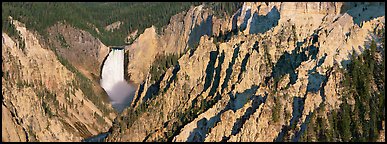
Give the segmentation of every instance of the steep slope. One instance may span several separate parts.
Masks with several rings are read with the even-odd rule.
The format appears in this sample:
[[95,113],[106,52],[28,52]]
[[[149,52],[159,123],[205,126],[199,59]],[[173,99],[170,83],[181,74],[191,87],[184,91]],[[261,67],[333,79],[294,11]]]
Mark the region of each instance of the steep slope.
[[[108,136],[107,141],[299,141],[317,110],[319,111],[327,122],[327,114],[341,106],[345,88],[341,83],[344,79],[343,69],[347,70],[347,65],[351,59],[350,55],[359,55],[369,47],[372,39],[376,39],[377,45],[381,50],[381,41],[374,34],[384,27],[384,4],[374,3],[358,3],[354,4],[338,3],[245,3],[241,9],[229,20],[228,30],[218,37],[206,34],[201,37],[197,47],[182,55],[175,66],[167,70],[159,84],[158,90],[152,89],[151,75],[143,73],[145,84],[140,87],[136,96],[142,100],[132,107],[127,109],[115,121],[112,128],[112,134]],[[363,20],[359,26],[350,11],[357,11],[359,7],[374,9],[364,9],[365,13],[374,12],[374,17]],[[161,43],[158,38],[141,41],[141,35],[136,46],[145,43]],[[148,53],[143,54],[133,51],[137,58],[146,57]],[[175,49],[183,49],[190,46],[188,42]],[[142,98],[149,93],[155,94],[147,100]],[[202,6],[198,6],[188,11],[200,10]],[[161,52],[168,48],[161,46],[157,52]],[[189,14],[185,17],[193,17],[197,14]]]
[[222,19],[213,15],[214,11],[203,4],[172,16],[168,25],[163,28],[160,34],[156,34],[156,28],[153,26],[149,28],[145,29],[144,33],[139,35],[139,37],[134,41],[132,45],[128,46],[129,59],[128,74],[130,75],[130,79],[135,83],[140,84],[145,81],[150,66],[154,60],[156,55],[161,54],[161,55],[174,53],[180,56],[183,53],[190,50],[191,56],[198,45],[200,39],[202,35],[213,36],[217,36],[232,28],[229,26],[231,19],[229,18]]
[[[13,20],[13,23],[20,34],[22,41],[15,40],[9,37],[7,33],[2,32],[2,70],[3,74],[2,79],[2,93],[3,97],[2,110],[2,141],[80,141],[85,138],[100,133],[109,129],[115,114],[110,104],[105,103],[101,99],[102,94],[96,94],[89,88],[93,87],[93,83],[77,71],[64,59],[58,56],[52,51],[48,47],[41,45],[42,42],[38,40],[39,35],[29,30],[20,22]],[[98,99],[98,103],[90,99]]]

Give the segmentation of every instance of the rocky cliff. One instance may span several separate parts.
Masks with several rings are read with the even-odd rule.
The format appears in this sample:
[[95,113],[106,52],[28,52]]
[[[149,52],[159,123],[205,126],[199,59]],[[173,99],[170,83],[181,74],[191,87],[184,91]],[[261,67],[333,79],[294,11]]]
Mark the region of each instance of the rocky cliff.
[[[176,142],[187,141],[203,142],[310,141],[385,141],[384,112],[374,112],[384,107],[384,52],[385,2],[245,2],[236,12],[223,18],[217,16],[212,8],[205,3],[172,16],[168,25],[160,28],[153,26],[146,29],[142,34],[132,33],[127,38],[136,38],[125,50],[125,73],[128,79],[138,85],[132,104],[121,113],[116,115],[109,103],[106,94],[99,84],[101,69],[104,60],[109,52],[109,48],[88,32],[73,27],[65,22],[59,22],[47,29],[47,39],[28,29],[20,22],[12,20],[22,40],[16,39],[10,34],[2,32],[2,84],[3,103],[2,108],[2,141],[79,141],[90,136],[109,131],[106,141],[172,141]],[[164,60],[167,68],[155,82],[151,66],[161,60],[157,58],[171,54],[177,55],[177,62]],[[119,22],[105,27],[113,32],[121,26]]]
[[[113,125],[112,132],[106,141],[285,141],[298,141],[305,131],[307,125],[317,111],[327,120],[327,116],[332,110],[339,109],[344,91],[344,87],[341,83],[344,79],[343,69],[346,69],[351,56],[360,54],[369,47],[373,38],[380,45],[380,37],[375,36],[375,32],[384,27],[384,6],[377,3],[357,3],[353,4],[341,3],[271,3],[264,2],[260,3],[245,3],[240,10],[231,17],[221,21],[227,23],[220,26],[225,31],[216,31],[221,36],[214,35],[214,31],[219,30],[219,26],[209,10],[203,10],[201,6],[192,8],[187,12],[176,15],[171,19],[171,23],[161,36],[156,35],[154,28],[144,32],[130,48],[131,58],[128,69],[135,81],[145,83],[138,90],[136,95],[141,101],[133,107],[129,108],[117,117]],[[157,53],[180,52],[189,47],[191,51],[182,53],[177,65],[167,70],[158,85],[158,90],[153,89],[147,69]],[[197,46],[191,47],[190,43],[191,37],[198,40]],[[197,24],[201,33],[198,34],[192,26]],[[185,16],[182,23],[174,19]],[[147,99],[143,98],[150,93],[156,94]],[[132,72],[141,66],[145,67],[140,71]],[[369,17],[368,13],[373,13],[373,17]]]
[[[29,30],[20,22],[13,20],[13,22],[23,41],[19,41],[11,38],[6,33],[2,33],[2,94],[3,98],[2,109],[2,141],[78,141],[105,131],[109,129],[116,114],[109,103],[102,101],[102,94],[93,94],[92,87],[97,87],[91,81],[84,77],[64,59],[59,57],[38,39],[39,35]],[[97,98],[99,102],[96,102]]]

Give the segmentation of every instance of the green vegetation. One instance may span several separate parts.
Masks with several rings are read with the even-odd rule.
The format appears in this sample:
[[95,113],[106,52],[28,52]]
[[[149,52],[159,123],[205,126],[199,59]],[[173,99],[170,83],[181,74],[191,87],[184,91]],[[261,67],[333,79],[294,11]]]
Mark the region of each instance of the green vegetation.
[[19,35],[21,35],[19,31],[17,31],[15,26],[13,25],[12,21],[11,21],[7,19],[8,20],[3,21],[3,27],[2,25],[3,29],[3,32],[6,32],[13,40],[18,42],[19,43],[18,47],[24,52],[25,48],[25,40]]
[[66,41],[63,35],[59,33],[57,36],[57,38],[59,41],[61,45],[61,47],[65,48],[69,48],[70,46]]
[[[47,36],[47,28],[59,22],[64,22],[73,26],[89,32],[95,37],[99,38],[105,45],[121,45],[125,44],[125,40],[129,33],[134,32],[137,28],[141,34],[144,30],[154,24],[159,29],[163,26],[167,25],[171,17],[172,16],[182,11],[189,9],[191,5],[198,5],[198,2],[192,3],[177,2],[172,3],[168,2],[154,2],[150,3],[138,2],[129,2],[121,3],[115,2],[109,3],[91,2],[93,3],[77,2],[6,2],[2,4],[2,21],[3,23],[2,30],[11,33],[11,36],[15,34],[13,30],[9,25],[8,16],[11,16],[15,19],[20,21],[25,24],[27,28],[35,30],[44,36]],[[114,32],[104,30],[104,27],[118,21],[124,22],[119,29],[114,30]],[[99,33],[94,29],[98,27]]]
[[294,41],[294,46],[298,46],[296,44],[298,40],[297,33],[296,34],[296,29],[295,25],[292,25],[292,34]]
[[41,89],[39,89],[35,88],[35,89],[37,96],[43,99],[42,102],[43,109],[46,115],[47,113],[49,117],[55,116],[54,115],[54,113],[50,107],[50,106],[54,106],[54,110],[60,108],[59,102],[56,98],[56,94],[54,94],[45,87]]
[[168,54],[164,55],[158,55],[155,60],[152,64],[150,68],[151,79],[151,83],[153,83],[159,81],[162,77],[162,76],[166,71],[168,69],[171,67],[176,65],[178,60],[178,55],[174,54]]
[[137,119],[144,113],[151,110],[148,109],[149,105],[149,100],[142,103],[138,106],[135,108],[131,108],[126,110],[127,113],[126,114],[122,114],[116,118],[116,119],[113,123],[113,127],[119,127],[121,131],[126,130],[124,129],[130,128]]
[[[301,141],[309,141],[313,140],[322,141],[336,141],[355,142],[376,141],[379,136],[379,132],[382,128],[382,123],[385,119],[385,115],[384,111],[385,107],[384,86],[385,75],[384,74],[385,70],[384,61],[378,62],[376,60],[377,48],[376,43],[372,40],[370,48],[365,50],[363,53],[357,56],[352,55],[352,60],[348,67],[348,71],[341,70],[345,77],[343,81],[344,91],[341,98],[342,104],[340,105],[340,109],[328,112],[328,124],[320,116],[313,115],[306,131],[303,134]],[[384,30],[379,32],[379,37],[384,37]],[[385,44],[382,40],[381,52],[383,52]]]
[[243,2],[207,2],[205,8],[210,8],[214,11],[214,15],[219,18],[231,17],[243,4]]
[[275,64],[272,63],[271,56],[269,52],[269,48],[267,42],[268,41],[264,41],[262,44],[264,49],[264,56],[265,64],[266,64],[270,67],[271,67]]
[[[94,90],[92,81],[86,77],[81,73],[64,58],[54,51],[60,63],[65,66],[68,70],[75,74],[75,78],[70,85],[73,87],[73,90],[76,89],[80,89],[86,97],[87,98],[101,110],[105,117],[106,116],[113,111],[109,109],[103,104],[104,100],[102,94],[99,94]],[[69,96],[69,92],[65,92],[65,96]],[[73,91],[72,94],[76,93]]]
[[282,108],[282,105],[279,99],[279,97],[277,97],[278,95],[274,97],[274,106],[272,110],[272,121],[277,122],[279,121]]
[[[384,66],[383,62],[379,64],[375,61],[376,49],[376,44],[372,40],[370,48],[365,50],[364,53],[358,56],[357,57],[353,56],[351,64],[349,66],[349,71],[344,80],[344,85],[347,89],[346,96],[352,96],[355,101],[354,110],[349,110],[347,102],[344,102],[341,109],[343,126],[341,130],[342,136],[344,141],[376,141],[380,127],[378,127],[385,118],[383,111],[385,109],[384,98]],[[377,85],[378,90],[374,91],[370,86],[374,84]]]
[[95,112],[94,111],[94,116],[97,120],[97,123],[100,124],[105,124],[105,120],[102,118],[104,117],[102,117]]

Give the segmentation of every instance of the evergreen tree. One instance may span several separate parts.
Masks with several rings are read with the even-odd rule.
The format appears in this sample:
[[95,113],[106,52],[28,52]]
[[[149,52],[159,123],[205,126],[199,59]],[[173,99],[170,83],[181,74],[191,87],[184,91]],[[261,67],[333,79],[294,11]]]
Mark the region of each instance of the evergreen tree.
[[350,109],[348,104],[345,99],[343,103],[341,106],[341,133],[340,131],[342,139],[342,140],[346,142],[350,141],[351,137],[350,124]]

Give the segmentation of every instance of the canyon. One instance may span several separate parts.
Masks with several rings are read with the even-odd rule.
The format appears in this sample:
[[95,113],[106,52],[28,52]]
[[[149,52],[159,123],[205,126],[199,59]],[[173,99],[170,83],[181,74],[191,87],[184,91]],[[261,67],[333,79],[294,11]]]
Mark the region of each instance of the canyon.
[[[120,141],[151,142],[252,142],[349,141],[340,130],[338,123],[345,126],[346,107],[351,112],[349,119],[367,122],[371,128],[367,129],[352,122],[350,141],[360,141],[354,134],[377,133],[371,140],[385,142],[384,133],[384,103],[378,101],[384,100],[384,51],[385,2],[244,2],[233,14],[221,17],[206,3],[194,6],[171,17],[168,24],[162,28],[153,26],[142,31],[129,32],[127,38],[134,39],[133,43],[119,47],[107,46],[89,32],[75,27],[65,22],[59,22],[47,28],[49,34],[45,37],[35,31],[29,29],[22,23],[12,17],[8,17],[19,33],[22,41],[14,38],[8,33],[2,32],[2,93],[3,97],[2,110],[2,141],[80,141],[84,140],[113,142]],[[374,64],[364,68],[374,70],[366,76],[369,81],[366,90],[362,89],[364,85],[348,86],[348,80],[362,79],[349,77],[357,70],[352,66],[367,60],[356,61],[356,57],[369,54]],[[107,31],[114,32],[121,30],[123,22],[119,21],[105,27]],[[358,117],[358,111],[366,111],[362,119]],[[359,105],[368,105],[369,113],[366,108],[358,110]],[[372,113],[372,109],[381,109],[375,117]],[[372,105],[362,103],[369,98]]]

